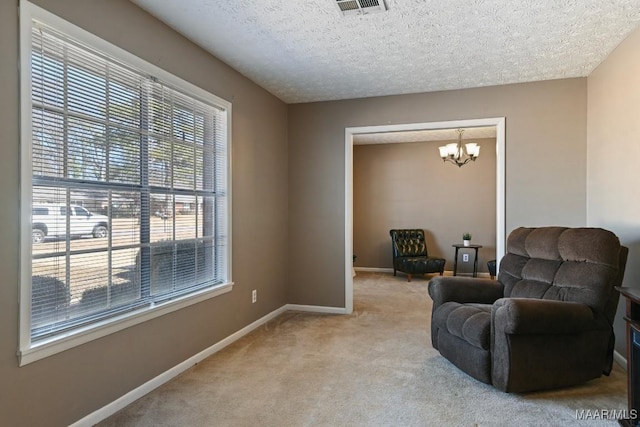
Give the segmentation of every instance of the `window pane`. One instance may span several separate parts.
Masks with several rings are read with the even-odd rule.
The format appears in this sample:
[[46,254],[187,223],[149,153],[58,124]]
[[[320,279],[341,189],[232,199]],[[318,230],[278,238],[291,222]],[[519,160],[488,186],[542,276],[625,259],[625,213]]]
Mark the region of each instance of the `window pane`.
[[61,188],[42,186],[34,186],[32,189],[32,198],[33,206],[37,206],[41,208],[46,208],[46,212],[50,214],[55,210],[58,214],[60,211],[60,206],[64,206],[66,202],[66,195],[67,191],[65,189]]
[[72,213],[69,218],[70,247],[72,251],[83,250],[105,249],[108,247],[109,225],[108,211],[109,199],[109,193],[105,191],[70,191],[70,197]]
[[176,226],[176,239],[182,240],[187,239],[194,239],[196,236],[196,200],[195,196],[188,196],[180,195],[175,197],[176,203],[175,202],[176,216],[175,222]]
[[195,123],[193,111],[187,107],[184,107],[180,105],[175,105],[173,112],[173,136],[176,140],[194,142]]
[[140,128],[140,112],[141,108],[140,97],[140,83],[138,79],[130,76],[120,67],[110,65],[109,69],[110,77],[108,84],[109,97],[108,112],[109,120],[115,125],[123,125],[132,128]]
[[152,248],[152,264],[151,291],[152,295],[160,295],[175,292],[208,282],[211,282],[213,265],[212,258],[212,247],[210,243],[181,242],[158,245]]
[[33,187],[32,194],[32,254],[36,254],[53,253],[65,250],[66,246],[65,238],[67,234],[67,216],[61,213],[61,208],[65,206],[66,202],[66,190],[47,187]]
[[70,118],[68,128],[68,178],[81,179],[95,181],[103,181],[106,177],[106,134],[104,125],[86,120]]
[[101,290],[109,286],[109,255],[107,250],[100,252],[87,254],[73,255],[69,258],[70,268],[70,284],[71,298],[75,316],[84,315],[101,307],[101,300],[95,296],[100,294]]
[[196,272],[197,276],[196,279],[199,284],[218,279],[214,275],[214,246],[212,241],[204,241],[198,243],[197,249],[198,253],[196,259]]
[[198,228],[199,237],[213,237],[215,232],[215,222],[214,218],[215,212],[215,197],[203,197],[201,200],[201,204],[200,208],[202,211],[201,219],[199,229]]
[[65,320],[69,317],[70,295],[66,279],[66,261],[64,257],[53,257],[44,259],[36,259],[32,261],[32,328],[40,328],[47,325],[51,325]]
[[140,194],[132,192],[112,192],[112,199],[111,211],[112,219],[112,245],[115,247],[140,243],[140,216],[141,212],[140,205]]
[[51,112],[38,108],[34,108],[32,112],[32,126],[33,130],[32,143],[32,170],[34,175],[53,177],[64,177],[64,143],[63,139],[64,133],[64,123],[63,116],[57,113]]
[[[56,49],[52,45],[42,46],[43,41],[40,37],[39,32],[34,32],[34,49],[32,53],[32,97],[34,102],[55,107],[62,107],[64,103],[64,66],[63,61],[55,57],[51,54],[47,55],[43,53],[44,48],[49,51]],[[60,45],[58,49],[63,49]]]
[[204,260],[201,253],[198,253],[196,243],[187,242],[181,242],[176,245],[176,289],[183,289],[196,285],[196,272],[198,261],[203,264]]
[[149,184],[152,186],[170,188],[172,181],[171,145],[169,141],[150,138],[149,143]]
[[207,115],[207,112],[203,110],[199,110],[196,114],[195,119],[195,127],[194,142],[199,145],[201,145],[204,143],[205,135],[205,125],[204,127],[205,119],[204,115]]
[[139,249],[126,249],[122,250],[114,250],[112,253],[112,271],[111,306],[117,306],[126,304],[140,298],[141,294],[139,261],[138,258]]
[[115,127],[111,127],[108,133],[109,159],[109,181],[121,183],[139,184],[141,182],[140,167],[140,134],[128,131]]
[[173,196],[166,194],[151,194],[151,210],[153,214],[150,221],[150,241],[155,242],[171,240],[173,239]]
[[[202,151],[202,189],[206,191],[214,191],[215,187],[215,172],[216,170],[214,158],[214,148],[210,145],[206,145]],[[222,168],[220,168],[220,172],[222,172]]]
[[81,302],[79,308],[79,314],[85,314],[101,310],[123,306],[131,303],[140,298],[140,286],[139,273],[136,266],[136,256],[137,250],[128,249],[126,250],[113,251],[111,255],[112,261],[112,282],[96,286],[90,286],[82,292]]
[[86,55],[71,49],[68,53],[69,57],[69,61],[66,72],[67,96],[67,104],[70,111],[81,113],[100,119],[105,119],[106,109],[106,95],[105,64],[98,60],[97,57],[91,57],[92,60],[97,62],[91,62],[86,59]]
[[149,132],[155,137],[167,137],[171,136],[172,119],[171,94],[158,85],[153,85],[152,91],[153,95],[149,99],[150,127]]
[[195,189],[195,179],[194,175],[195,167],[195,156],[193,144],[174,143],[173,160],[173,168],[174,172],[173,179],[173,186],[176,188],[191,189]]
[[174,243],[166,243],[152,247],[151,252],[151,295],[157,295],[169,293],[174,290]]
[[204,166],[204,157],[203,150],[199,147],[194,148],[195,162],[195,187],[198,191],[204,189],[204,178],[203,174]]

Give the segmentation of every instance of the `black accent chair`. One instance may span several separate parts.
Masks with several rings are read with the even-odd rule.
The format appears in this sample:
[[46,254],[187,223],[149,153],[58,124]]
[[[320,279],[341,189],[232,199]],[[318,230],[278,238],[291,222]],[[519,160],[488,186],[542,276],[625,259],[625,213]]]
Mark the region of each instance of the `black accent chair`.
[[445,259],[441,258],[428,256],[425,238],[424,230],[420,229],[391,229],[390,234],[392,241],[393,267],[395,277],[397,270],[407,274],[409,283],[414,274],[422,275],[428,273],[436,273],[443,274],[445,265]]
[[496,269],[497,261],[495,260],[491,260],[487,262],[487,266],[491,279],[494,279],[496,275]]
[[452,277],[435,277],[429,281],[429,293],[433,301],[431,327],[433,347],[460,369],[476,379],[506,392],[523,392],[575,385],[611,373],[615,335],[612,326],[619,295],[614,288],[622,283],[628,251],[612,232],[597,228],[542,227],[538,228],[518,228],[511,233],[507,242],[507,254],[501,259],[498,280]]

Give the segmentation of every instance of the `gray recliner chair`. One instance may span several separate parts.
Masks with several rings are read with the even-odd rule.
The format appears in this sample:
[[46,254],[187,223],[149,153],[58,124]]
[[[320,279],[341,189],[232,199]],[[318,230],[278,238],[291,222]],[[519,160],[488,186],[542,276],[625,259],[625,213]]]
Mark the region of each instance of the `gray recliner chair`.
[[614,287],[622,283],[628,251],[611,231],[595,228],[542,227],[515,229],[508,238],[506,255],[501,260],[497,280],[456,277],[434,277],[429,283],[429,293],[433,301],[431,328],[433,346],[452,363],[473,377],[506,392],[524,392],[573,385],[609,374],[612,367],[614,339],[612,324],[619,296]]

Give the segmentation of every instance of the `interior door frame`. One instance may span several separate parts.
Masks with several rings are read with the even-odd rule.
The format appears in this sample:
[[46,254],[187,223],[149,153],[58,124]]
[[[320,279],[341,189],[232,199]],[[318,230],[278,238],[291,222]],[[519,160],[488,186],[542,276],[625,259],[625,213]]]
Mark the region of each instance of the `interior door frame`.
[[442,129],[492,126],[496,126],[496,259],[501,259],[505,252],[506,232],[506,201],[505,172],[506,168],[505,145],[505,117],[490,118],[446,121],[387,125],[380,125],[345,128],[345,269],[345,311],[348,315],[353,312],[353,276],[352,272],[353,262],[353,136],[359,134],[407,131],[432,130]]

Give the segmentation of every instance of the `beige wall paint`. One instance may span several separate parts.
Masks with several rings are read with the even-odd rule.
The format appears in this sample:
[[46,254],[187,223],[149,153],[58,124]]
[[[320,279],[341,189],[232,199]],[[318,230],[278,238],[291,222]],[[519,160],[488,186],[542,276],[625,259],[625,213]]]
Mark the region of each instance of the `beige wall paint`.
[[[35,3],[162,68],[233,103],[233,276],[235,286],[232,292],[144,323],[20,368],[16,354],[18,342],[19,150],[18,0],[0,1],[0,142],[0,192],[3,202],[0,206],[0,358],[0,424],[15,426],[62,426],[74,422],[286,303],[288,232],[288,189],[287,108],[285,104],[126,0],[39,0]],[[250,298],[252,288],[258,290],[259,301],[252,305]]]
[[506,233],[519,226],[559,225],[576,226],[585,225],[586,187],[586,78],[571,79],[430,93],[289,105],[289,202],[290,276],[289,303],[345,307],[345,265],[344,240],[345,218],[345,128],[349,127],[501,117],[506,117]]
[[[479,251],[479,271],[487,271],[486,261],[496,257],[496,139],[487,139],[463,141],[480,143],[481,151],[479,159],[460,168],[448,162],[443,162],[439,156],[438,146],[454,141],[441,141],[364,145],[354,145],[353,162],[353,251],[358,257],[355,265],[359,267],[392,268],[391,245],[388,231],[393,228],[424,228],[429,255],[447,259],[446,270],[453,270],[454,250],[451,245],[462,242],[462,233],[469,231],[473,236],[473,243],[484,245]],[[466,264],[460,259],[457,272],[466,273],[473,271],[472,257]]]
[[[639,288],[640,282],[640,170],[635,164],[640,157],[640,30],[636,30],[613,51],[610,55],[588,78],[587,184],[587,221],[590,226],[598,226],[612,230],[630,250],[625,276],[624,286]],[[614,325],[617,339],[616,348],[621,354],[625,355],[625,332],[623,319],[624,305],[621,301]]]

